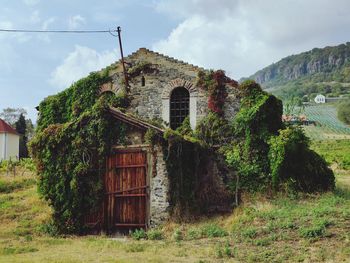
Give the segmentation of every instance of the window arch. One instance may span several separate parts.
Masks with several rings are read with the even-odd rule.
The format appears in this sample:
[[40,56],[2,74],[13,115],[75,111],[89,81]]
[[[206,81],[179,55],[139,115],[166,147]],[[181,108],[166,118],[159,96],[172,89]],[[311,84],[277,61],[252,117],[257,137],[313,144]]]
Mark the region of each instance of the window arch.
[[190,95],[188,90],[186,88],[182,87],[176,87],[172,92],[170,98],[170,127],[174,130],[180,126],[184,120],[189,114]]

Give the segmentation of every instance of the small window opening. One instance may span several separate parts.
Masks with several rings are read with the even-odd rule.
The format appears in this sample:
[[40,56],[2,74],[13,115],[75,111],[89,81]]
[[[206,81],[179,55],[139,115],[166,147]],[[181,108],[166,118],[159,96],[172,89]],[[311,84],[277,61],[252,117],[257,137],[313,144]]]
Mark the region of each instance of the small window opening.
[[188,90],[183,87],[178,87],[173,90],[170,97],[170,125],[171,129],[175,130],[176,129],[182,124],[184,120],[189,114],[189,94]]

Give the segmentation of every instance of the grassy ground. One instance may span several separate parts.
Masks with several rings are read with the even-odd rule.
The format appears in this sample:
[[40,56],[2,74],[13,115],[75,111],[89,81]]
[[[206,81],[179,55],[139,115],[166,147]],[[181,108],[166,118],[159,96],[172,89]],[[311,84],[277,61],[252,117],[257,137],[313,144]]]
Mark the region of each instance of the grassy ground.
[[50,208],[37,197],[34,175],[19,176],[14,178],[0,175],[0,262],[326,262],[350,262],[350,171],[348,166],[341,167],[335,162],[342,162],[347,156],[348,144],[331,141],[312,146],[322,154],[327,154],[326,159],[333,164],[337,177],[337,188],[335,192],[311,195],[278,196],[272,199],[262,196],[244,196],[244,203],[230,215],[201,220],[195,223],[182,224],[168,223],[161,228],[148,233],[148,238],[152,240],[126,238],[122,237],[114,238],[103,236],[65,237],[50,237],[41,230],[43,222],[49,220]]

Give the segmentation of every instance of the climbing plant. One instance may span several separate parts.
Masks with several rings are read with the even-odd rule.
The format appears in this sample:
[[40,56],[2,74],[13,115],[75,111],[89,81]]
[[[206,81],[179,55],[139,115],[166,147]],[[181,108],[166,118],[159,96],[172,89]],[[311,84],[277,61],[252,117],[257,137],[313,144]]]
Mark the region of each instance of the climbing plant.
[[105,159],[112,145],[125,137],[125,130],[123,126],[114,121],[106,109],[110,106],[119,107],[125,107],[127,102],[126,97],[118,97],[113,93],[105,93],[100,96],[99,91],[101,84],[109,80],[107,76],[98,73],[94,73],[74,84],[68,89],[54,96],[50,96],[39,105],[39,116],[37,132],[30,144],[31,153],[37,167],[39,179],[39,191],[53,208],[53,222],[58,232],[63,233],[78,233],[83,231],[83,219],[85,215],[95,211],[99,208],[103,190],[102,177],[105,167]]
[[279,131],[278,136],[271,136],[269,143],[269,159],[271,170],[271,178],[273,186],[277,191],[281,184],[286,183],[294,190],[310,192],[317,191],[331,190],[334,186],[334,175],[331,169],[327,165],[324,159],[315,152],[309,148],[309,140],[305,135],[302,129],[298,127],[291,126]]
[[208,71],[210,72],[199,71],[197,77],[197,81],[196,85],[200,87],[208,92],[208,108],[212,111],[218,114],[223,114],[223,109],[225,101],[228,95],[227,90],[227,86],[231,86],[237,87],[237,82],[233,80],[226,76],[224,71],[219,70],[217,71]]
[[295,128],[285,128],[282,123],[281,119],[282,111],[282,103],[274,96],[263,91],[259,85],[253,81],[249,80],[242,83],[239,87],[242,97],[240,110],[234,118],[232,126],[232,131],[233,139],[229,147],[225,147],[225,151],[227,163],[234,169],[236,169],[240,179],[240,187],[248,191],[280,189],[281,185],[287,182],[293,182],[293,188],[297,190],[308,191],[326,190],[331,189],[334,184],[334,176],[321,157],[309,149],[308,139],[306,138],[301,129]]

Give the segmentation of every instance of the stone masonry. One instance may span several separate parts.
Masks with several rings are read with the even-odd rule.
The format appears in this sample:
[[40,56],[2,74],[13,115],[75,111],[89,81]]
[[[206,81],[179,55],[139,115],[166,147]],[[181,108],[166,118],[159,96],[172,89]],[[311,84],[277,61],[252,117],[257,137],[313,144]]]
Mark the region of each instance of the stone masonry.
[[[144,119],[156,119],[163,120],[165,125],[169,125],[170,105],[170,96],[173,89],[179,87],[184,87],[189,91],[190,97],[190,123],[193,130],[199,121],[208,113],[208,96],[206,91],[196,86],[196,79],[198,71],[205,71],[204,69],[149,50],[142,48],[125,58],[127,68],[131,68],[140,63],[150,63],[152,71],[143,72],[129,79],[130,89],[128,95],[131,100],[127,111]],[[151,227],[156,226],[163,222],[169,218],[169,204],[168,200],[169,182],[165,161],[163,159],[162,147],[156,144],[155,149],[156,154],[150,153],[155,160],[155,171],[149,172],[148,176],[149,180],[150,192],[148,212],[148,223]],[[123,91],[123,74],[121,62],[117,62],[109,67],[109,74],[112,78],[112,83],[106,83],[101,88],[101,92],[111,91],[117,94]],[[230,119],[235,115],[239,108],[239,100],[237,96],[237,90],[228,86],[228,96],[224,106],[225,116]],[[131,133],[129,137],[129,144],[145,144],[144,137],[139,141],[142,136],[138,136],[135,140],[135,133]],[[142,76],[145,80],[144,87],[142,84]]]

